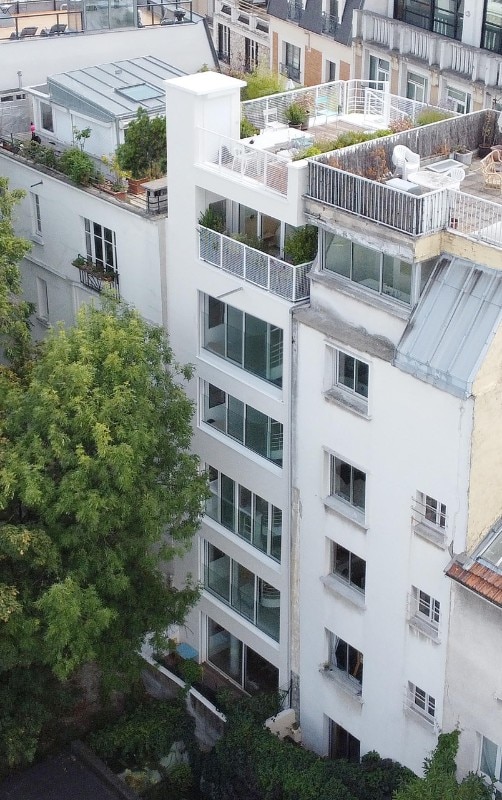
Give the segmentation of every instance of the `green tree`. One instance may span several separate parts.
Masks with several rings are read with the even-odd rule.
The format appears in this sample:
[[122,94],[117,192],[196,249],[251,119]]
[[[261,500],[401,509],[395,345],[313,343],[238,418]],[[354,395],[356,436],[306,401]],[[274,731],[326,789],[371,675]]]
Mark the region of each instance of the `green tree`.
[[190,377],[190,370],[176,365],[162,329],[147,325],[135,311],[109,299],[101,311],[91,306],[81,309],[75,328],[50,331],[24,384],[12,379],[0,399],[0,723],[0,764],[16,764],[33,757],[43,724],[51,717],[52,691],[65,689],[78,667],[92,660],[100,666],[105,684],[110,686],[119,671],[121,687],[139,670],[138,650],[146,633],[153,632],[159,643],[168,624],[181,623],[199,593],[189,579],[181,589],[169,588],[162,571],[166,562],[187,547],[198,523],[207,483],[189,449],[193,408],[179,381]]
[[415,777],[403,788],[399,789],[393,796],[393,800],[491,800],[492,792],[480,776],[471,773],[459,784],[455,778],[456,767],[455,758],[458,750],[459,730],[448,733],[439,735],[437,746],[430,757],[426,758],[424,762],[424,778]]
[[135,119],[128,126],[125,132],[125,140],[123,144],[119,145],[116,151],[117,160],[121,169],[131,173],[132,178],[137,179],[148,177],[157,178],[166,174],[167,166],[166,117],[158,117],[150,118],[145,109],[139,108]]
[[[17,372],[25,367],[31,350],[31,343],[29,317],[33,310],[32,305],[20,299],[21,279],[18,263],[30,250],[30,244],[25,240],[15,236],[12,221],[15,207],[26,194],[21,190],[9,191],[7,178],[0,177],[0,350],[12,369]],[[2,377],[5,378],[6,363],[0,364],[0,392],[2,392]]]

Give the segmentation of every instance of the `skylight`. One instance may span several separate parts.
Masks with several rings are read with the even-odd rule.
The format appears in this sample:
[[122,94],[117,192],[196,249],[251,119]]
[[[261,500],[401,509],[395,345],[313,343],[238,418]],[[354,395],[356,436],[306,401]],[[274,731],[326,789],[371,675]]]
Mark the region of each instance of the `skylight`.
[[499,532],[491,541],[487,547],[479,554],[479,558],[492,564],[496,567],[502,568],[502,531]]
[[143,101],[156,98],[162,96],[163,92],[159,89],[146,83],[139,84],[118,88],[115,91],[125,96],[134,101]]

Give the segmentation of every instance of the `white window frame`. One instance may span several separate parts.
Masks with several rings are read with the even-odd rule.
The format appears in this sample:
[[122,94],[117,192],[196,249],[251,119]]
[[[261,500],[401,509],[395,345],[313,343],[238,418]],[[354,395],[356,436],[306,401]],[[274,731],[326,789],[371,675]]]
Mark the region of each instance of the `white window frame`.
[[48,323],[49,319],[49,309],[48,290],[47,281],[36,275],[37,301],[37,318],[44,323]]
[[424,690],[411,682],[408,682],[408,702],[409,708],[429,723],[434,724],[436,720],[436,710],[437,710],[435,698]]
[[[334,454],[330,454],[329,459],[329,496],[355,509],[359,514],[364,515],[366,507],[366,481],[367,475],[362,470]],[[336,492],[336,484],[337,462],[350,468],[350,500],[340,494]],[[364,502],[363,507],[354,502],[354,470],[364,475]]]
[[441,603],[431,595],[416,586],[412,586],[409,598],[409,624],[435,641],[439,642],[439,634],[441,619]]
[[[495,792],[502,793],[502,747],[488,737],[480,734],[480,740],[478,770],[479,773],[493,783]],[[494,775],[489,774],[482,769],[483,751],[485,741],[496,748],[495,771]]]
[[453,111],[461,114],[465,114],[471,112],[472,102],[472,95],[468,92],[446,84],[446,95],[447,107]]
[[[408,71],[406,79],[406,98],[419,102],[426,103],[428,94],[428,82],[427,77],[416,72]],[[410,93],[410,87],[412,90]]]
[[[353,355],[340,349],[333,349],[333,385],[342,391],[361,399],[366,403],[368,402],[369,386],[369,364]],[[348,386],[340,380],[340,367],[341,357],[354,360],[354,388]],[[368,369],[368,379],[366,387],[366,394],[357,390],[356,376],[359,364]]]
[[[366,570],[367,561],[339,543],[331,540],[330,547],[330,574],[336,579],[342,581],[353,590],[357,592],[363,597],[365,596]],[[364,588],[359,587],[356,583],[351,580],[352,568],[352,558],[356,558],[364,563]],[[341,570],[336,570],[336,556],[337,548],[343,548],[349,555],[349,566],[347,575],[343,574]]]
[[[390,83],[390,63],[388,60],[372,54],[370,54],[368,64],[368,78],[370,81],[374,81],[378,83],[378,89],[383,89],[383,83]],[[372,78],[372,72],[374,72],[374,76]]]
[[[86,253],[87,257],[95,264],[106,272],[118,273],[117,260],[116,235],[114,231],[101,224],[87,218],[84,218]],[[101,242],[102,257],[98,257],[96,246],[97,241]],[[106,235],[105,231],[112,235],[108,239]]]
[[[51,106],[50,102],[40,100],[40,125],[41,129],[50,133],[54,134],[54,117],[52,105]],[[47,122],[50,116],[50,127],[44,127],[44,115],[47,115],[46,120]],[[47,109],[44,113],[44,107]]]
[[33,224],[33,234],[37,241],[41,240],[43,234],[42,225],[41,209],[40,200],[40,196],[34,192],[30,192],[31,196],[33,216],[32,218]]
[[[355,647],[338,636],[329,629],[325,629],[328,652],[328,661],[327,659],[328,670],[332,671],[358,693],[362,692],[364,672],[364,660],[363,653]],[[353,673],[349,671],[350,651],[355,654],[356,660],[356,671],[361,668],[361,679],[357,678]],[[338,666],[336,655],[336,650],[343,645],[346,649],[346,666]]]

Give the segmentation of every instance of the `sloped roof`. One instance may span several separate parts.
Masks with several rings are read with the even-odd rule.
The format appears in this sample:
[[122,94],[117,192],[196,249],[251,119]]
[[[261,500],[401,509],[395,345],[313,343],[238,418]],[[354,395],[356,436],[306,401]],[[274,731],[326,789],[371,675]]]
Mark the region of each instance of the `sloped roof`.
[[449,577],[496,605],[502,608],[502,520],[499,520],[476,549],[471,557],[463,562],[457,559],[449,567],[445,572]]
[[417,377],[457,396],[466,397],[470,395],[473,382],[481,360],[500,322],[502,306],[502,271],[491,269],[457,257],[442,257],[436,267],[427,287],[409,321],[397,348],[395,366]]
[[151,55],[92,66],[50,76],[47,81],[51,100],[66,107],[106,121],[134,116],[140,106],[150,113],[164,113],[165,105],[165,80],[183,75],[182,71]]

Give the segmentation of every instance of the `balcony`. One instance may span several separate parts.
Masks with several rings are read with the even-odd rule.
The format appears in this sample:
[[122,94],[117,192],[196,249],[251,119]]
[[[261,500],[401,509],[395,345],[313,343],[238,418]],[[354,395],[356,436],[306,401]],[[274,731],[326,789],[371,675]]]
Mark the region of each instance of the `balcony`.
[[118,298],[119,296],[119,279],[118,272],[106,268],[101,265],[97,264],[90,259],[79,254],[71,264],[79,269],[80,283],[89,289],[100,294],[106,288],[111,289]]
[[[461,186],[461,191],[447,188],[427,190],[421,195],[409,194],[386,184],[385,179],[393,171],[392,154],[396,144],[403,144],[419,154],[422,162],[439,161],[445,148],[452,151],[461,145],[474,151],[479,141],[486,111],[481,111],[352,146],[309,160],[309,185],[307,196],[316,202],[315,208],[311,206],[310,212],[331,215],[326,210],[327,206],[343,210],[414,237],[449,229],[468,238],[497,247],[502,247],[502,209],[501,198],[477,196],[486,194],[481,176],[474,167]],[[471,194],[462,190],[469,184]],[[379,160],[378,176],[374,168]]]
[[502,79],[499,68],[500,58],[495,54],[456,41],[446,36],[419,28],[397,20],[391,19],[367,10],[354,10],[354,37],[365,43],[379,45],[395,54],[416,59],[430,65],[440,65],[441,70],[453,71],[472,81],[478,81],[487,86],[502,88]]
[[263,252],[255,249],[228,236],[199,225],[199,255],[200,259],[247,281],[291,302],[297,302],[309,298],[309,276],[313,261],[295,266]]
[[221,22],[226,25],[230,23],[236,24],[240,28],[245,28],[250,32],[254,33],[256,37],[268,45],[268,36],[269,28],[268,15],[265,7],[261,8],[253,3],[249,3],[244,0],[215,0],[215,9],[214,14],[215,18],[222,16]]

